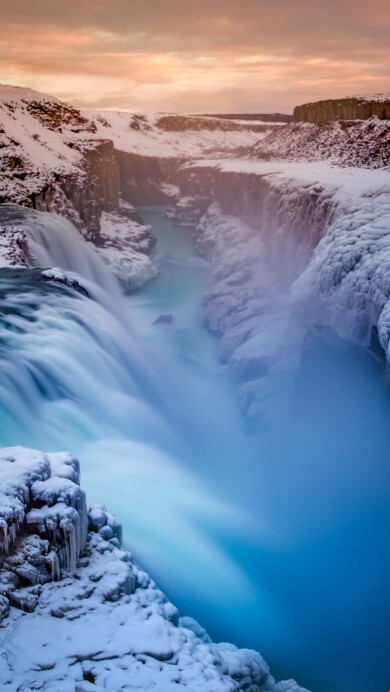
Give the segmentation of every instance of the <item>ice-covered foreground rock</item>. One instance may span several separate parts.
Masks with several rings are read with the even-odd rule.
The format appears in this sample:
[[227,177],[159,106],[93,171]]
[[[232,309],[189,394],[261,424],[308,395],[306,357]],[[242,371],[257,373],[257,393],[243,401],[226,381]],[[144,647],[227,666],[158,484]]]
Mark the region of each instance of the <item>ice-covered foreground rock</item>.
[[180,618],[177,610],[166,598],[147,574],[135,564],[129,552],[121,548],[121,527],[102,505],[91,507],[87,516],[84,492],[79,487],[79,468],[77,460],[67,453],[45,454],[35,450],[14,447],[0,449],[0,517],[1,539],[0,584],[0,648],[0,687],[8,692],[39,690],[66,692],[157,690],[164,692],[183,690],[206,690],[210,692],[260,691],[287,692],[305,692],[292,681],[276,684],[261,656],[252,650],[240,650],[230,644],[214,644],[200,626],[190,618]]
[[0,448],[0,549],[1,559],[0,580],[2,615],[6,614],[10,603],[25,610],[35,610],[42,584],[59,578],[63,570],[72,574],[76,568],[76,562],[85,547],[87,531],[87,513],[85,497],[79,486],[79,462],[69,454],[63,453],[44,454],[38,451],[18,447]]

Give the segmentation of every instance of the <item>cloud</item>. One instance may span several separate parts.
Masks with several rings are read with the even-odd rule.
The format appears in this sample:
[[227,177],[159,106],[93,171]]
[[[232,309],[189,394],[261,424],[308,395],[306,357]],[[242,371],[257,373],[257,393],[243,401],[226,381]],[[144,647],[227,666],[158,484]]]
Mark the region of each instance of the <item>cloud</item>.
[[379,91],[388,88],[390,68],[388,41],[390,20],[386,1],[374,0],[369,4],[347,0],[330,0],[326,3],[317,3],[312,0],[212,0],[183,0],[179,3],[175,0],[88,0],[57,3],[40,0],[2,0],[2,23],[0,29],[0,81],[12,81],[48,91],[86,105],[136,108],[195,110],[290,110],[297,102],[364,91]]

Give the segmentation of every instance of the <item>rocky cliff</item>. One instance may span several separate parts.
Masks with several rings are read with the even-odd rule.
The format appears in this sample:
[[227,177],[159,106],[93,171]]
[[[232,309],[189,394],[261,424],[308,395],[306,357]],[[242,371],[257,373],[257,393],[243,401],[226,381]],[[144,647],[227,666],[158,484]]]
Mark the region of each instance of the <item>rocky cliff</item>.
[[144,156],[134,153],[116,151],[116,160],[118,165],[120,177],[120,189],[123,199],[137,206],[152,204],[165,204],[172,195],[172,189],[179,166],[183,160],[179,158],[169,158],[154,156]]
[[306,122],[318,124],[334,121],[347,120],[364,120],[376,116],[381,119],[390,119],[390,97],[385,95],[379,95],[376,97],[357,97],[338,99],[332,99],[315,102],[302,105],[295,108],[293,117],[295,122]]
[[28,200],[32,207],[40,211],[48,211],[58,213],[72,221],[82,232],[87,239],[98,242],[100,237],[101,219],[103,212],[119,211],[120,198],[120,182],[119,169],[112,142],[107,141],[95,141],[75,144],[73,148],[81,152],[80,171],[61,174],[54,173],[53,180],[37,193],[33,192]]
[[390,270],[389,232],[390,224],[390,181],[388,172],[331,168],[326,164],[298,164],[274,162],[238,160],[201,162],[185,167],[181,173],[181,195],[167,212],[179,223],[193,224],[199,249],[213,260],[214,271],[210,288],[205,298],[207,325],[221,336],[221,355],[237,374],[239,400],[247,416],[258,422],[286,398],[286,389],[301,357],[305,336],[311,329],[320,326],[332,330],[341,338],[367,348],[389,365],[390,361],[389,288],[387,277]]

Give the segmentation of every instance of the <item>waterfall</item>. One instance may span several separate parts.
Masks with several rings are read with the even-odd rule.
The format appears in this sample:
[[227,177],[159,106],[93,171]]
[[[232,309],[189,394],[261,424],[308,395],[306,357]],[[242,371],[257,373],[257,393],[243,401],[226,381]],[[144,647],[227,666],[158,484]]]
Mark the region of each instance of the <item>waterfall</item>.
[[[143,343],[134,333],[127,303],[116,280],[94,250],[68,221],[55,215],[4,204],[0,209],[0,224],[16,226],[25,232],[37,267],[4,269],[0,274],[0,445],[20,444],[49,451],[68,449],[80,457],[84,485],[90,500],[106,502],[123,517],[132,546],[146,565],[156,568],[157,562],[171,574],[172,565],[168,565],[167,556],[186,574],[188,564],[194,564],[193,581],[198,590],[208,590],[213,579],[217,583],[222,569],[234,590],[246,580],[233,561],[208,537],[206,528],[199,525],[199,518],[227,528],[240,520],[240,513],[221,499],[199,478],[195,461],[204,457],[206,447],[212,448],[212,422],[202,403],[190,400],[171,363]],[[86,290],[76,291],[60,279],[63,271]],[[43,272],[48,276],[59,276],[59,281],[43,280],[42,269],[57,267],[62,272]],[[199,580],[199,572],[208,568],[209,582]],[[202,435],[193,421],[203,421]],[[106,495],[101,495],[102,487],[107,487]]]
[[1,206],[0,219],[0,224],[21,228],[26,234],[33,264],[40,267],[57,267],[77,274],[83,279],[83,283],[88,282],[95,298],[111,309],[123,307],[123,301],[118,283],[96,251],[91,243],[86,241],[72,223],[59,215],[47,212],[40,212],[16,205],[7,204]]

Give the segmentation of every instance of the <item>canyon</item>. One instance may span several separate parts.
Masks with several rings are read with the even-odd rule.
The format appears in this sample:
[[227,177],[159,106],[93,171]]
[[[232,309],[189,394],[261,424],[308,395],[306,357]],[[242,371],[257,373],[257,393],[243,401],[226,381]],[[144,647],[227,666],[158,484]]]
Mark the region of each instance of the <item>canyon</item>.
[[[180,428],[173,400],[183,401],[168,375],[156,383],[133,333],[118,312],[123,297],[111,274],[130,295],[130,312],[144,316],[137,306],[137,291],[148,285],[154,303],[153,284],[167,267],[159,265],[151,206],[164,205],[165,219],[194,238],[199,260],[192,258],[186,271],[210,266],[210,280],[203,287],[202,321],[218,338],[220,362],[228,369],[248,430],[256,431],[281,419],[293,399],[295,379],[313,335],[322,342],[349,344],[385,370],[389,365],[390,219],[389,124],[376,118],[353,124],[325,123],[334,113],[320,103],[309,123],[244,122],[215,117],[84,112],[38,93],[5,86],[0,93],[0,255],[7,301],[5,324],[18,349],[18,333],[29,334],[30,324],[38,324],[31,343],[40,343],[40,335],[55,319],[56,310],[81,329],[86,350],[91,330],[103,350],[95,367],[109,390],[112,370],[120,382],[124,429],[160,430],[160,413]],[[31,380],[33,387],[24,400],[32,402],[16,441],[9,432],[1,438],[2,497],[0,503],[2,559],[1,598],[5,652],[0,673],[4,689],[73,689],[83,692],[126,689],[131,674],[136,689],[189,689],[297,692],[304,689],[291,680],[277,683],[259,653],[225,644],[213,644],[201,625],[180,614],[123,547],[119,522],[100,505],[87,508],[79,483],[79,466],[72,454],[31,451],[35,416],[38,420],[38,393],[44,390],[51,401],[83,402],[85,412],[92,410],[92,400],[63,373],[46,373],[35,355],[21,379],[16,359],[3,392],[12,413],[11,383]],[[42,634],[25,661],[18,653],[29,639],[29,630],[43,622]],[[153,314],[155,329],[171,330],[178,316],[162,310]],[[58,441],[48,425],[36,436],[44,448]],[[361,690],[366,689],[374,665],[370,658],[361,676]],[[65,631],[69,643],[63,653],[54,643]],[[342,674],[331,691],[347,690]],[[96,310],[94,327],[86,320],[92,303]],[[114,337],[116,366],[106,350]],[[169,245],[165,261],[174,265],[174,249]],[[202,446],[186,431],[201,459]],[[118,625],[104,632],[103,623],[109,618]],[[105,397],[88,381],[99,402]],[[5,349],[6,374],[12,358]],[[92,421],[80,418],[82,426],[89,430]],[[116,424],[107,408],[107,426]],[[79,350],[83,369],[89,359]],[[297,111],[295,120],[310,119]],[[27,353],[21,337],[20,353]],[[76,418],[67,411],[64,420]]]

